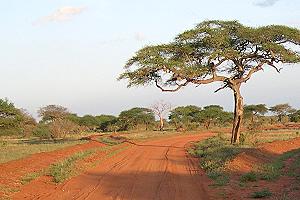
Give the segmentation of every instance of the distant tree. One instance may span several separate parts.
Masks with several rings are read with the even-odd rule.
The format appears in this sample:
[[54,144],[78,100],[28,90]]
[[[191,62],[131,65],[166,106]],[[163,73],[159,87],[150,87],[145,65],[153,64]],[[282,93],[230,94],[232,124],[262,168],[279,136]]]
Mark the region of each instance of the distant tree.
[[58,138],[64,138],[68,135],[70,134],[74,134],[79,131],[79,126],[77,125],[73,122],[69,120],[65,119],[57,119],[48,125],[50,133],[51,133],[51,138],[55,140]]
[[67,108],[63,107],[59,105],[48,105],[44,107],[43,107],[38,110],[38,116],[42,118],[42,122],[46,123],[50,123],[54,121],[59,119],[63,119],[67,117],[70,114]]
[[293,122],[300,122],[300,110],[298,110],[293,113],[289,115],[290,121]]
[[199,113],[196,118],[197,118],[198,121],[202,122],[208,130],[212,123],[214,124],[219,123],[219,124],[223,124],[229,120],[232,120],[232,114],[224,111],[222,106],[217,105],[208,105],[210,106],[205,106]]
[[154,83],[156,87],[167,92],[174,92],[190,84],[198,85],[209,84],[215,82],[219,82],[223,84],[216,92],[226,88],[232,89],[235,104],[231,143],[239,143],[239,139],[243,116],[243,98],[240,91],[241,85],[245,83],[251,78],[253,74],[267,67],[273,68],[279,73],[281,69],[278,67],[291,63],[300,63],[300,57],[297,49],[300,45],[300,32],[298,29],[280,25],[272,25],[255,28],[245,26],[236,21],[221,21],[213,20],[202,22],[192,29],[184,32],[176,37],[174,41],[170,43],[153,46],[147,46],[138,51],[125,65],[125,72],[120,75],[119,79],[125,79],[129,80],[128,87],[140,85],[148,85]]
[[163,131],[164,125],[164,119],[165,115],[171,108],[171,104],[163,101],[159,101],[150,106],[150,108],[157,117],[159,118],[160,122],[160,131]]
[[282,118],[287,115],[292,113],[296,111],[296,110],[291,107],[288,103],[284,103],[286,104],[279,104],[272,107],[271,106],[269,110],[277,115],[279,123],[280,122],[282,122]]
[[[114,127],[113,130],[115,133],[118,129],[116,124],[117,122],[117,117],[112,115],[100,115],[95,117],[99,125],[99,128],[103,131],[113,131],[107,126]],[[108,130],[109,129],[111,130]]]
[[3,131],[9,129],[15,128],[19,128],[24,119],[24,117],[20,109],[16,108],[13,103],[12,103],[7,99],[0,99],[0,130],[4,135]]
[[21,126],[21,128],[25,136],[30,136],[37,125],[37,123],[35,119],[24,109],[19,110],[21,111],[22,119],[23,119],[20,126]]
[[136,128],[139,125],[145,125],[147,130],[155,121],[155,117],[151,110],[147,108],[140,108],[136,107],[129,110],[123,111],[120,114],[118,118],[118,126],[119,126],[121,130],[128,130]]
[[268,109],[265,104],[258,104],[256,105],[245,105],[244,108],[244,114],[245,116],[249,116],[251,119],[252,124],[254,121],[254,117],[263,116],[268,112]]
[[99,126],[100,124],[98,122],[96,117],[91,115],[84,115],[84,116],[80,118],[80,125],[85,126],[92,130],[96,130]]
[[193,129],[197,127],[198,126],[197,115],[199,115],[201,108],[193,105],[189,105],[187,106],[183,106],[177,107],[171,110],[170,113],[169,117],[170,123],[174,124],[177,129],[184,128],[189,129]]
[[81,117],[74,113],[70,113],[66,116],[66,120],[67,119],[78,125],[82,125],[80,123]]

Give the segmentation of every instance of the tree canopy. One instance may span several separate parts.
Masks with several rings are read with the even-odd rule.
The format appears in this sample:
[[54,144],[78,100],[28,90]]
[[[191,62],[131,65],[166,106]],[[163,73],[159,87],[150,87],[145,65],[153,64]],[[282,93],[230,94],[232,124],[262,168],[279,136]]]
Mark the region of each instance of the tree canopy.
[[169,91],[174,92],[189,84],[201,85],[216,82],[222,83],[222,86],[215,91],[218,91],[222,89],[229,88],[233,91],[235,102],[234,119],[232,133],[232,143],[238,143],[243,114],[243,99],[240,92],[241,85],[249,80],[253,74],[267,67],[271,67],[279,73],[283,64],[297,63],[300,62],[300,56],[293,46],[300,46],[300,30],[281,25],[272,25],[254,28],[245,26],[236,21],[223,21],[214,20],[202,22],[192,29],[179,34],[172,42],[165,44],[147,46],[139,50],[125,65],[125,72],[120,75],[119,79],[128,79],[128,87],[153,84],[163,91]]
[[150,109],[146,108],[142,108],[136,107],[129,110],[122,111],[119,116],[118,119],[118,124],[121,130],[129,130],[134,128],[139,125],[145,125],[147,130],[147,127],[155,122],[155,117],[153,113]]
[[13,103],[9,102],[8,99],[0,99],[0,129],[6,129],[18,127],[23,120],[24,120],[24,116],[20,109],[16,108]]

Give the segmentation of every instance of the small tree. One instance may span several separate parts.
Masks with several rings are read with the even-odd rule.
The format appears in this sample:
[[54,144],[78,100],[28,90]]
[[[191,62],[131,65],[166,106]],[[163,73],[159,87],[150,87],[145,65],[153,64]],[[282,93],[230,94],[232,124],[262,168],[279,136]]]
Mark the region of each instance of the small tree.
[[300,122],[300,110],[297,110],[297,111],[289,115],[290,121],[295,122]]
[[245,83],[251,78],[253,74],[264,69],[266,67],[270,67],[280,72],[279,66],[286,63],[296,63],[300,62],[300,56],[293,46],[300,46],[300,30],[280,25],[273,25],[255,28],[244,26],[236,21],[214,21],[205,21],[199,24],[193,29],[184,32],[176,37],[174,41],[170,43],[153,46],[147,46],[140,50],[126,63],[125,67],[126,71],[120,75],[119,79],[129,79],[128,87],[139,85],[148,85],[152,83],[157,87],[163,91],[174,92],[190,84],[200,85],[220,82],[223,84],[216,92],[226,88],[232,89],[235,104],[231,143],[239,143],[240,132],[243,116],[243,98],[241,94],[241,85]]
[[270,111],[276,114],[278,118],[278,120],[281,124],[283,117],[296,111],[296,110],[291,107],[288,103],[284,103],[286,104],[279,104],[272,107],[270,107]]
[[36,120],[24,109],[21,109],[21,114],[23,119],[20,126],[21,126],[21,128],[25,136],[29,136],[34,132],[32,131],[36,128],[37,124]]
[[38,116],[42,118],[42,122],[46,123],[50,123],[54,121],[59,119],[63,119],[67,117],[70,114],[67,108],[63,107],[59,105],[48,105],[44,107],[43,107],[38,110]]
[[245,116],[249,116],[251,119],[251,123],[255,122],[254,121],[254,117],[258,117],[259,115],[264,116],[268,111],[268,109],[265,104],[258,104],[256,105],[245,105],[244,108],[244,112]]
[[146,129],[148,129],[150,125],[154,123],[155,121],[155,117],[151,110],[147,108],[140,108],[136,107],[129,110],[123,111],[120,114],[118,118],[118,126],[119,126],[121,130],[128,130],[136,128],[138,125],[142,125],[146,126]]
[[222,124],[226,123],[228,120],[232,120],[232,114],[224,111],[222,106],[217,105],[211,105],[203,107],[203,111],[202,109],[197,116],[197,120],[198,120],[203,123],[206,128],[208,130],[212,123],[215,124],[217,123]]
[[163,131],[164,125],[164,119],[165,115],[171,108],[171,104],[163,101],[159,101],[155,103],[150,107],[150,108],[157,117],[159,118],[160,122],[160,131]]
[[182,128],[191,130],[192,129],[196,128],[199,124],[197,118],[197,117],[201,111],[201,108],[197,106],[191,105],[187,105],[189,106],[183,106],[177,107],[171,110],[170,113],[169,118],[171,123],[175,125],[176,129],[180,129]]
[[9,100],[7,99],[0,99],[0,130],[2,133],[0,134],[6,134],[5,131],[13,129],[13,131],[17,131],[18,132],[22,122],[24,121],[23,115],[20,109],[16,108],[13,103],[9,102]]

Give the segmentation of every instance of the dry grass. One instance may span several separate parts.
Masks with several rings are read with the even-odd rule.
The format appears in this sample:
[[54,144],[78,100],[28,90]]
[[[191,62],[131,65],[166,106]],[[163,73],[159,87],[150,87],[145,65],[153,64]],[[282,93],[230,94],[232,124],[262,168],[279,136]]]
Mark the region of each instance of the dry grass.
[[57,142],[49,141],[41,141],[33,139],[29,140],[12,140],[14,141],[7,140],[3,141],[5,140],[0,141],[0,152],[1,150],[0,159],[0,163],[4,163],[10,161],[20,159],[28,156],[34,154],[44,152],[55,151],[53,150],[61,149],[78,144],[81,144],[87,142],[85,141],[76,140],[66,141],[61,141]]

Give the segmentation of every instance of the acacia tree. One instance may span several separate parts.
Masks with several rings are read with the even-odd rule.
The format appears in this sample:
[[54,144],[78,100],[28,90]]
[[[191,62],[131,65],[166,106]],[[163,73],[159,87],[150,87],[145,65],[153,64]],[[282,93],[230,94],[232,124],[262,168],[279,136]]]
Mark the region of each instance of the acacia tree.
[[167,112],[171,109],[171,104],[163,101],[159,101],[150,106],[150,108],[157,117],[159,118],[160,122],[160,131],[163,131],[164,125],[164,117]]
[[266,67],[271,67],[280,73],[280,66],[285,63],[298,63],[300,59],[299,53],[291,49],[292,46],[300,46],[300,30],[280,25],[272,25],[255,28],[245,26],[236,21],[205,21],[199,24],[194,28],[178,35],[173,42],[166,44],[147,46],[138,51],[125,65],[125,72],[120,75],[119,79],[129,79],[128,87],[132,86],[154,84],[163,91],[175,92],[189,84],[201,85],[220,81],[222,85],[217,91],[228,88],[233,91],[235,104],[231,143],[239,143],[239,137],[243,114],[243,98],[240,91],[241,85],[249,80],[253,74],[264,69]]
[[63,119],[67,117],[70,114],[67,108],[64,107],[59,105],[48,105],[46,106],[41,108],[36,112],[38,112],[38,116],[42,118],[42,122],[49,123],[53,122],[54,121],[59,119]]
[[286,104],[280,104],[270,107],[270,111],[276,114],[278,118],[278,120],[281,124],[283,117],[293,113],[297,111],[291,107],[288,103],[284,103]]
[[245,105],[244,108],[245,115],[246,115],[250,116],[251,120],[251,124],[252,123],[254,122],[254,118],[256,115],[256,117],[260,115],[264,116],[268,111],[268,109],[265,104],[259,104],[255,105]]

